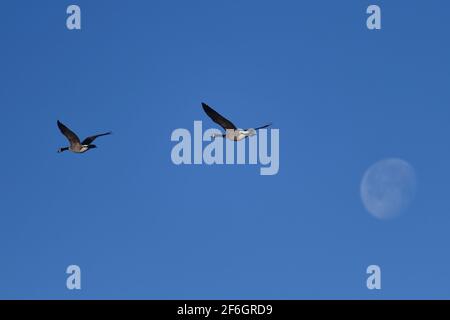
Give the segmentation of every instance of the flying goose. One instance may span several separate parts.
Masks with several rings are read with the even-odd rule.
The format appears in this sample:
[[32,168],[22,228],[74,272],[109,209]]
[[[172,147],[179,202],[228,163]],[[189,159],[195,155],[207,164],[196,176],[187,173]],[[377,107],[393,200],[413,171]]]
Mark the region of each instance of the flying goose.
[[233,141],[239,141],[252,136],[256,135],[256,130],[266,128],[272,124],[268,124],[257,128],[251,128],[243,130],[238,128],[230,121],[221,115],[205,103],[202,103],[202,106],[205,112],[213,121],[221,126],[227,132],[224,134],[213,134],[213,137],[225,137]]
[[104,134],[99,134],[87,137],[81,143],[78,136],[72,131],[62,123],[58,119],[57,123],[58,127],[63,135],[69,140],[70,146],[68,147],[63,147],[58,149],[58,153],[60,153],[69,150],[75,153],[83,153],[93,148],[97,148],[97,145],[90,144],[98,137],[108,135],[113,132],[102,133]]

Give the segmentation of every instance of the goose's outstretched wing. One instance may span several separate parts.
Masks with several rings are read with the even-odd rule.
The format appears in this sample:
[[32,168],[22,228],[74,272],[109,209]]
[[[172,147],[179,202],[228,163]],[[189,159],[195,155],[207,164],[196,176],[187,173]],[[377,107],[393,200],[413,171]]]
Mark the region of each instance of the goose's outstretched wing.
[[262,126],[261,126],[257,128],[253,128],[256,130],[257,130],[261,129],[266,128],[272,125],[272,123],[269,123],[269,124]]
[[71,145],[75,145],[80,144],[80,140],[78,136],[72,131],[62,123],[58,120],[57,123],[58,127],[63,135],[67,138],[70,144]]
[[229,129],[235,130],[237,129],[235,125],[230,121],[218,113],[213,109],[211,107],[204,103],[202,103],[202,106],[205,112],[215,123],[219,124],[222,128],[226,130]]
[[96,138],[102,136],[109,135],[113,132],[107,132],[105,133],[99,134],[91,136],[88,137],[83,140],[81,144],[84,145],[88,145],[92,143]]

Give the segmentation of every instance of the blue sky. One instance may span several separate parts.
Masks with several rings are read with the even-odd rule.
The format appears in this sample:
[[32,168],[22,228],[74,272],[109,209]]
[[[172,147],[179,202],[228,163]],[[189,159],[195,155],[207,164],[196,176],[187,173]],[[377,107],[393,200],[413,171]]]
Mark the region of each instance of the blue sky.
[[[450,92],[448,1],[370,1],[199,1],[19,1],[2,2],[0,14],[0,133],[3,138],[0,162],[0,298],[110,299],[233,298],[275,299],[334,298],[450,298],[449,216],[450,152],[449,142]],[[280,172],[275,176],[260,176],[258,166],[175,166],[171,161],[171,131],[177,128],[192,128],[194,120],[205,120],[210,127],[215,127],[200,107],[203,100],[244,127],[272,121],[280,131]],[[388,156],[406,159],[416,169],[418,188],[413,204],[401,217],[390,221],[378,221],[364,209],[359,194],[360,181],[368,166]],[[82,136],[110,130],[115,134],[97,140],[98,148],[83,155],[55,152],[67,143],[55,125],[58,118]],[[65,25],[67,5],[77,3],[82,9],[82,31],[68,31]],[[366,27],[366,7],[372,3],[382,6],[382,31],[369,31]],[[65,270],[72,263],[82,267],[82,291],[67,291]],[[382,291],[366,289],[366,268],[373,263],[382,268]]]

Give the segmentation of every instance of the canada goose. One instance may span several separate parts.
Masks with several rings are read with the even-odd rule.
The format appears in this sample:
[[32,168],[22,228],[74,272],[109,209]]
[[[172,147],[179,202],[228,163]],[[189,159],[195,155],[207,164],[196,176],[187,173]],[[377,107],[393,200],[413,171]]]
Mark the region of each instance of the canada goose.
[[97,145],[90,144],[98,137],[111,134],[113,132],[102,133],[104,134],[99,134],[87,137],[81,143],[78,136],[58,120],[57,123],[58,127],[63,135],[69,140],[70,146],[68,147],[63,147],[58,149],[58,153],[69,150],[75,153],[83,153],[93,148],[97,148]]
[[202,103],[202,106],[205,112],[213,121],[221,126],[227,132],[224,134],[213,134],[213,137],[225,137],[233,141],[239,141],[252,136],[256,135],[256,130],[266,128],[272,124],[268,124],[257,128],[251,128],[243,130],[238,128],[230,121],[221,115],[205,103]]

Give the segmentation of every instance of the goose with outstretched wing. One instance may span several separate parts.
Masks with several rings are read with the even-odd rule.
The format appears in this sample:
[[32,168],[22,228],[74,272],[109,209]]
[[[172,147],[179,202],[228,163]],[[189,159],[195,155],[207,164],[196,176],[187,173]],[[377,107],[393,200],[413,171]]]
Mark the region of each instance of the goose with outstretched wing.
[[214,134],[213,137],[223,137],[233,141],[239,141],[252,136],[256,135],[256,130],[267,128],[272,124],[269,124],[255,128],[243,129],[238,129],[232,122],[221,115],[208,105],[206,103],[202,103],[202,107],[205,112],[212,120],[223,128],[227,132],[224,134]]
[[57,124],[59,129],[64,136],[68,139],[69,143],[69,147],[63,147],[58,149],[58,153],[60,153],[69,150],[75,153],[83,153],[89,150],[98,147],[92,143],[97,137],[108,135],[113,132],[108,132],[87,137],[81,143],[79,137],[75,133],[62,123],[58,119]]

